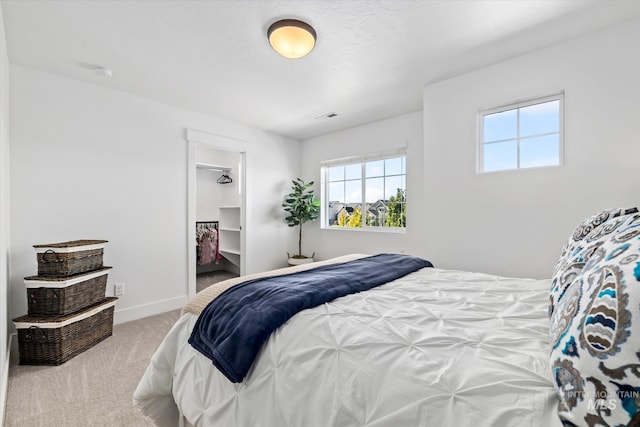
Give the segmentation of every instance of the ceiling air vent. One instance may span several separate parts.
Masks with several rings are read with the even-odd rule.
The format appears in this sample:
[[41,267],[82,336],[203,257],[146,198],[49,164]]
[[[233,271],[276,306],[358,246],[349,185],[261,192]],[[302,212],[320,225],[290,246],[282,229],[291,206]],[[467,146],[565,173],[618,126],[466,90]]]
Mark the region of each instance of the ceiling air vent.
[[328,119],[332,118],[337,117],[338,114],[334,112],[331,112],[327,113],[317,117],[314,118],[316,119]]

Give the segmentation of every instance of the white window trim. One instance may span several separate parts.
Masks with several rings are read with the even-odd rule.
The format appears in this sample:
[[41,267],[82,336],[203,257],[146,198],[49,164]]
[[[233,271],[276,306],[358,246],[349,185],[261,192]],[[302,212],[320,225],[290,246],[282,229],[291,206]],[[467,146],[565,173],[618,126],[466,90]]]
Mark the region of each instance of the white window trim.
[[365,173],[365,163],[374,160],[381,160],[404,156],[405,158],[405,185],[408,186],[408,175],[407,146],[403,145],[396,148],[390,149],[384,151],[335,159],[321,161],[321,192],[322,196],[321,203],[321,213],[320,218],[322,230],[336,230],[354,232],[370,232],[393,233],[406,233],[406,227],[391,227],[367,226],[366,222],[360,227],[346,227],[327,225],[328,220],[327,215],[327,205],[329,197],[329,187],[327,181],[327,168],[332,166],[349,165],[347,164],[361,163],[363,169],[361,181],[363,196],[365,193],[366,184]]
[[[531,99],[490,109],[479,111],[477,117],[477,127],[478,131],[476,144],[477,156],[477,167],[476,172],[479,174],[487,174],[539,169],[556,168],[564,165],[564,91],[560,93],[544,97]],[[520,140],[532,137],[537,137],[547,135],[545,134],[537,134],[533,136],[519,137],[519,131],[520,121],[517,122],[518,129],[517,148],[517,168],[489,171],[484,171],[484,142],[483,138],[484,132],[483,126],[484,122],[484,116],[552,101],[559,101],[559,161],[557,165],[554,165],[520,168]],[[502,140],[497,140],[490,143],[502,142]],[[512,137],[503,141],[513,140]]]

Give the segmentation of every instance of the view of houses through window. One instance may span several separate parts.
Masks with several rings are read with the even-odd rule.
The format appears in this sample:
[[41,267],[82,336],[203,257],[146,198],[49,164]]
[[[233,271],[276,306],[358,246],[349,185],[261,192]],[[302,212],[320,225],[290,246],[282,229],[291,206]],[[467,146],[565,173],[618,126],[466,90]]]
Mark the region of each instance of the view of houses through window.
[[330,227],[361,228],[406,228],[406,156],[396,154],[394,157],[344,164],[326,166],[324,170],[325,176],[325,192],[323,199],[323,206],[325,213],[326,226]]

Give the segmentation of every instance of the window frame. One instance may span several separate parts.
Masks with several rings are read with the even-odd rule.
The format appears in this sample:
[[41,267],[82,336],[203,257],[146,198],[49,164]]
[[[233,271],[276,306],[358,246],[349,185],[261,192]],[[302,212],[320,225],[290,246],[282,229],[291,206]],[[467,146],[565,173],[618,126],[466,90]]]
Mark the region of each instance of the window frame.
[[[556,94],[543,97],[535,98],[489,109],[479,111],[477,117],[477,129],[478,129],[476,146],[477,152],[477,159],[476,172],[480,174],[495,173],[526,170],[550,168],[562,167],[564,164],[564,91]],[[558,164],[541,166],[521,167],[521,140],[556,134],[556,132],[549,132],[532,135],[528,135],[524,137],[520,137],[520,109],[552,101],[559,101],[559,115],[558,144]],[[484,149],[485,145],[484,136],[484,117],[490,115],[503,112],[517,110],[517,134],[515,138],[510,138],[503,140],[490,141],[489,144],[515,140],[517,148],[516,168],[484,171]]]
[[356,164],[360,164],[362,172],[361,175],[361,193],[363,206],[366,205],[366,163],[373,161],[404,157],[405,205],[407,204],[406,194],[408,185],[408,167],[406,146],[396,148],[357,156],[355,156],[321,161],[321,166],[320,170],[321,178],[321,203],[320,228],[324,230],[344,230],[352,232],[371,232],[394,233],[406,233],[406,227],[371,226],[366,224],[366,217],[363,216],[362,227],[346,227],[334,225],[328,225],[329,193],[329,176],[328,168],[336,166],[343,166]]

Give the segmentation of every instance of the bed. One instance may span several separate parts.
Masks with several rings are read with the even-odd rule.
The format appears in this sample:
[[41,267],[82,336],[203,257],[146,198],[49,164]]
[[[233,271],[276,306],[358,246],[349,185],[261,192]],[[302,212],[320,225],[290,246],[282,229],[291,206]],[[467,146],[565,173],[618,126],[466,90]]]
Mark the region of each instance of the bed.
[[[366,291],[346,295],[296,313],[270,335],[244,377],[235,383],[213,365],[212,361],[188,343],[199,318],[208,303],[243,281],[282,276],[362,260],[369,256],[352,255],[222,282],[205,289],[191,301],[158,349],[134,393],[134,405],[157,426],[386,426],[530,426],[625,425],[635,414],[629,404],[612,409],[589,397],[589,377],[575,377],[583,360],[565,352],[578,312],[562,298],[571,284],[584,278],[581,271],[602,265],[586,265],[581,239],[607,222],[594,216],[579,225],[584,235],[576,243],[574,232],[564,249],[553,278],[542,280],[514,278],[426,267]],[[630,228],[640,230],[640,217],[625,210],[608,211],[607,216],[623,222],[600,236],[603,240]],[[638,239],[631,236],[632,251],[626,254],[624,268],[633,274],[633,253],[640,253]],[[638,359],[639,344],[632,350],[616,351],[616,357]],[[637,376],[629,368],[623,382],[640,387]],[[626,308],[638,312],[640,303],[631,297]],[[582,383],[582,394],[576,398],[574,391]],[[627,333],[625,342],[637,344]],[[564,369],[569,361],[573,372]],[[565,331],[553,334],[553,327]]]

